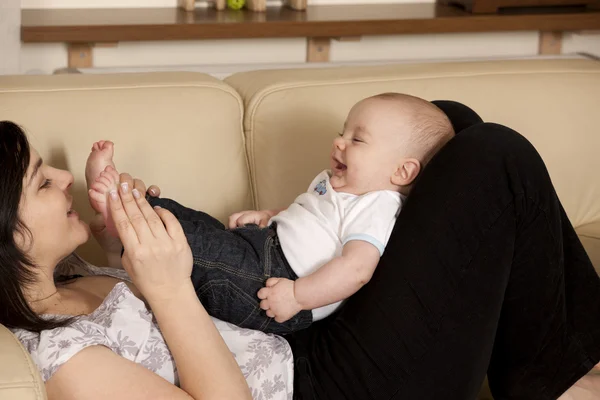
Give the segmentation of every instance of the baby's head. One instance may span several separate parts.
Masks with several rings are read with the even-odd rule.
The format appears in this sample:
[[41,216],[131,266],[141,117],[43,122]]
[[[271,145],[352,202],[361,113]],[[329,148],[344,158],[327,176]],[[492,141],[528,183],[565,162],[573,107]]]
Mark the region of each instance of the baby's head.
[[453,128],[448,118],[438,107],[427,101],[413,96],[396,93],[385,93],[361,100],[350,110],[342,133],[334,140],[331,161],[332,176],[330,181],[333,188],[337,191],[359,195],[378,190],[392,190],[407,194],[413,182],[422,169],[438,150],[454,136]]

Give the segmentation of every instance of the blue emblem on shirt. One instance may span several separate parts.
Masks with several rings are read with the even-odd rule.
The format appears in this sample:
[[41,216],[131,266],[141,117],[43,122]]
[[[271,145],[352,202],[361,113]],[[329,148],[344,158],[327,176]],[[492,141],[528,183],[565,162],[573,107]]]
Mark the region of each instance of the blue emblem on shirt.
[[324,195],[327,191],[326,184],[326,180],[322,180],[315,186],[314,191],[318,193],[320,195]]

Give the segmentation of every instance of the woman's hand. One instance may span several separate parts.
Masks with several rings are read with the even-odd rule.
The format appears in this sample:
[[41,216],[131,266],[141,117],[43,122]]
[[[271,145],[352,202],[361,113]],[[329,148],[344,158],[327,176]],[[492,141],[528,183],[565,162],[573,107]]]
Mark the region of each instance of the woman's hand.
[[171,296],[176,295],[185,285],[191,285],[192,254],[180,224],[170,212],[164,209],[153,209],[145,199],[143,193],[135,188],[131,190],[130,182],[126,179],[119,185],[119,191],[111,191],[109,197],[109,207],[122,243],[125,250],[122,259],[123,266],[137,287],[149,302],[168,300]]
[[[113,253],[118,252],[120,254],[122,245],[119,239],[109,235],[106,231],[106,224],[101,213],[97,213],[92,219],[90,223],[90,230],[102,248],[107,253]],[[160,188],[155,185],[151,185],[147,190],[145,183],[139,179],[134,179],[129,173],[120,173],[120,183],[127,182],[131,188],[131,185],[141,193],[145,193],[152,197],[159,197],[161,192]]]
[[[106,254],[108,266],[114,268],[122,268],[121,259],[122,244],[119,238],[112,235],[106,230],[106,223],[102,214],[98,212],[92,219],[89,225],[92,234],[102,249]],[[120,176],[120,183],[126,182],[135,188],[141,193],[145,193],[152,197],[159,197],[161,192],[159,187],[155,185],[151,185],[147,190],[143,181],[139,179],[133,179],[128,173],[122,173]]]

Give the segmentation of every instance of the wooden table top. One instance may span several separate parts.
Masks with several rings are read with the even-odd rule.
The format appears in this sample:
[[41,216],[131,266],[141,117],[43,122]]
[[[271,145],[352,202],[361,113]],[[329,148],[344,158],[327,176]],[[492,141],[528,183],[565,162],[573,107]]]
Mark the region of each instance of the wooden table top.
[[523,31],[529,30],[548,31],[600,30],[600,11],[592,12],[579,8],[566,8],[558,11],[530,14],[516,13],[496,15],[473,15],[455,7],[424,3],[409,4],[345,5],[329,5],[309,6],[306,11],[296,11],[283,7],[269,7],[265,13],[257,13],[244,10],[236,11],[230,10],[220,11],[210,8],[200,8],[191,13],[175,8],[110,9],[74,9],[22,10],[21,40],[26,43],[54,42],[87,43],[131,41],[154,41],[177,40],[297,37],[333,37],[377,35],[468,32]]

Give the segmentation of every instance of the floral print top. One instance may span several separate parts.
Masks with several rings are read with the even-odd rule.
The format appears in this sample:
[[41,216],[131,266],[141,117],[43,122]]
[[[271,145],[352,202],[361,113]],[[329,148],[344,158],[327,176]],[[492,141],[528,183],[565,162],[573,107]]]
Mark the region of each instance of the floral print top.
[[[78,317],[68,326],[44,331],[37,333],[16,329],[12,331],[30,354],[45,381],[51,378],[54,373],[75,354],[87,347],[97,345],[105,346],[120,356],[137,363],[154,372],[168,381],[178,385],[177,368],[152,313],[147,308],[145,304],[133,294],[123,281],[116,285],[98,308],[90,314]],[[215,324],[238,363],[249,384],[254,400],[291,400],[293,389],[293,358],[290,346],[285,339],[278,336],[257,331],[240,328],[236,326],[213,318]],[[124,271],[97,267],[86,264],[83,271],[89,275],[98,275],[102,274],[125,278]],[[85,262],[77,257],[76,262]]]

